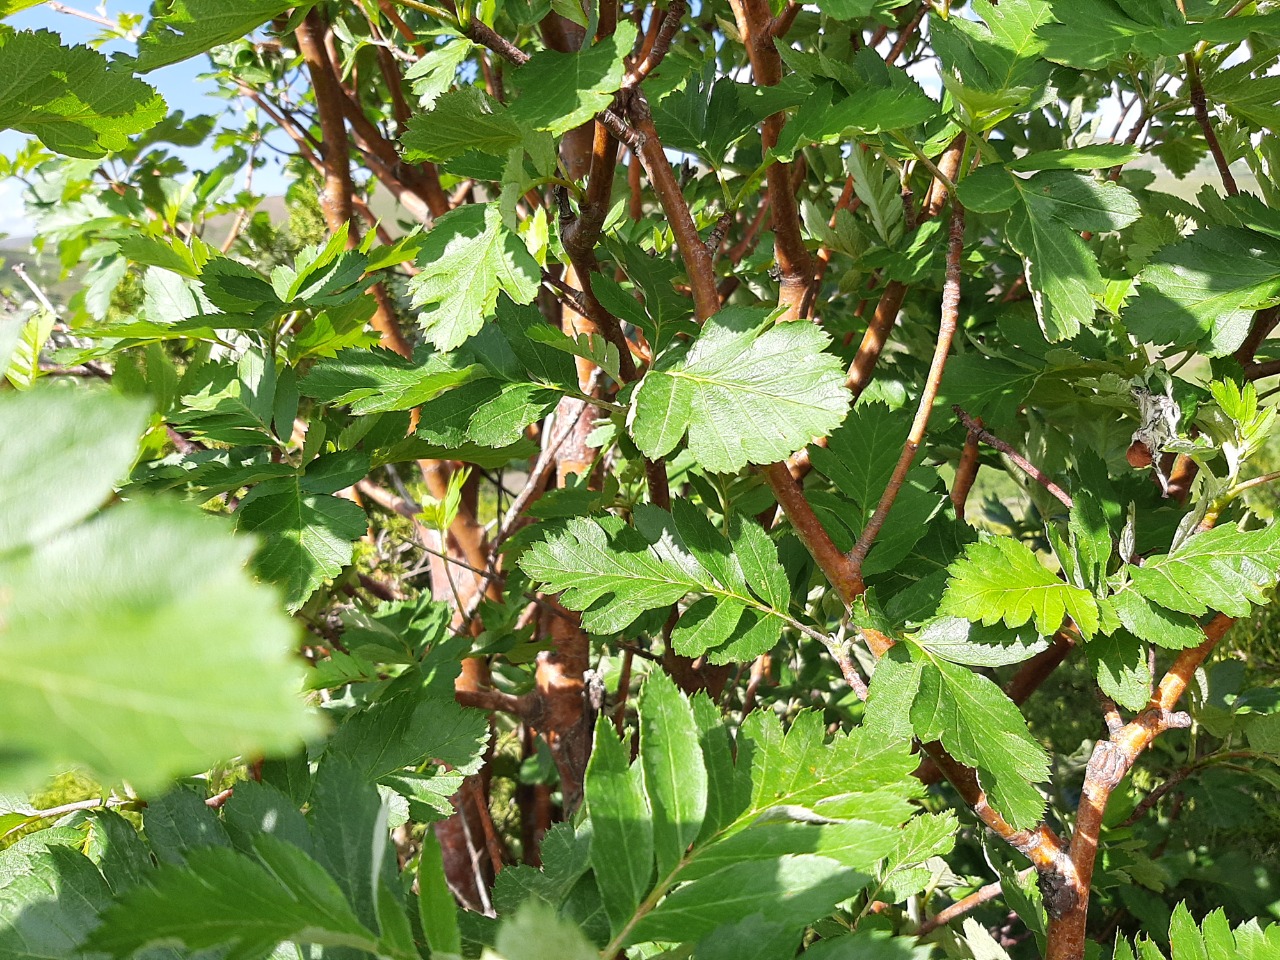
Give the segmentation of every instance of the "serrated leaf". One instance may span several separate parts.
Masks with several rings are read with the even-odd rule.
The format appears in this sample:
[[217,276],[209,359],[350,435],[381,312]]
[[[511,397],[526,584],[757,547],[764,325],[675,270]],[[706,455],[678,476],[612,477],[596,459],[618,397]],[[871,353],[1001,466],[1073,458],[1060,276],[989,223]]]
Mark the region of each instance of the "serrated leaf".
[[166,103],[152,87],[133,76],[128,60],[109,60],[97,51],[84,46],[62,46],[53,31],[17,31],[0,24],[0,116],[0,129],[12,128],[36,136],[49,149],[69,156],[95,159],[129,147],[129,137],[153,126],[165,116]]
[[404,77],[418,98],[419,107],[429,111],[441,96],[453,86],[458,68],[477,46],[472,41],[456,36],[444,44],[431,49],[405,72]]
[[975,0],[972,10],[982,19],[954,18],[931,21],[931,40],[941,61],[944,86],[964,111],[983,129],[988,129],[1015,112],[1023,112],[1038,103],[1050,75],[1051,65],[1040,59],[1044,44],[1036,31],[1051,18],[1050,5],[1042,0],[1015,0],[1011,3],[992,4],[986,0]]
[[[271,592],[255,587],[242,571],[249,544],[231,538],[225,525],[169,504],[136,501],[116,508],[0,565],[0,678],[8,708],[0,718],[0,731],[12,759],[48,767],[69,762],[85,764],[108,781],[126,779],[141,789],[152,789],[168,778],[237,755],[287,749],[315,730],[315,721],[297,698],[301,675],[292,655],[296,637]],[[172,656],[175,636],[188,643],[181,658]],[[93,399],[79,395],[91,416]]]
[[243,37],[296,4],[279,0],[238,0],[233,5],[217,0],[166,0],[138,40],[138,69],[148,71],[202,54],[214,47]]
[[193,951],[225,946],[231,960],[254,960],[268,955],[280,941],[291,939],[327,946],[379,952],[378,937],[358,921],[337,885],[319,864],[295,847],[266,834],[256,841],[254,858],[227,848],[214,847],[193,851],[184,867],[162,866],[148,885],[134,888],[103,913],[103,923],[90,935],[86,947],[124,958],[146,947],[177,944]]
[[640,727],[640,756],[645,773],[644,780],[653,813],[653,842],[659,877],[668,876],[700,832],[706,809],[708,784],[692,709],[687,699],[664,672],[649,675],[641,692],[638,708]]
[[785,925],[801,926],[829,913],[836,903],[855,894],[870,878],[827,857],[802,854],[782,857],[767,863],[751,861],[734,865],[679,888],[639,921],[626,939],[630,943],[658,940],[679,942],[700,939],[725,922],[735,922],[762,911]]
[[1252,605],[1267,603],[1266,591],[1275,584],[1280,567],[1280,525],[1274,524],[1261,530],[1243,531],[1231,525],[1220,526],[1189,538],[1172,553],[1149,558],[1140,566],[1131,565],[1126,568],[1135,589],[1150,601],[1177,612],[1199,616],[1212,609],[1233,617],[1247,617]]
[[654,864],[654,828],[652,814],[646,793],[642,765],[628,763],[628,752],[619,741],[607,716],[601,715],[597,720],[593,750],[586,772],[584,791],[592,823],[591,863],[615,936],[631,920],[637,907],[650,888]]
[[147,416],[146,402],[109,392],[75,393],[43,390],[29,393],[9,393],[0,404],[0,555],[23,546],[39,543],[87,516],[110,496],[116,481],[124,476],[133,462]]
[[326,403],[349,405],[355,415],[410,409],[426,402],[445,390],[485,374],[483,368],[475,364],[457,365],[447,356],[423,350],[411,361],[389,350],[375,348],[371,350],[344,350],[334,357],[319,360],[298,384],[299,393]]
[[922,670],[919,691],[912,708],[912,724],[919,738],[940,740],[954,757],[979,769],[979,779],[994,806],[1018,829],[1028,828],[1039,821],[1045,802],[1035,785],[1048,779],[1049,759],[1042,746],[1031,737],[1020,711],[992,680],[959,666],[936,660]]
[[409,281],[415,307],[426,307],[418,318],[426,336],[441,351],[453,350],[479,331],[486,318],[493,316],[500,291],[519,304],[533,301],[540,281],[541,270],[521,239],[504,226],[496,203],[464,205],[437,219],[427,235],[418,259],[421,271]]
[[950,576],[938,613],[960,616],[988,626],[1002,620],[1006,626],[1016,628],[1034,620],[1037,632],[1047,636],[1056,632],[1068,615],[1086,637],[1092,636],[1099,624],[1098,606],[1090,592],[1064,582],[1043,566],[1029,548],[1020,542],[1007,537],[989,537],[966,547],[965,555],[949,567]]
[[837,427],[847,414],[850,400],[841,363],[825,350],[831,339],[815,325],[786,323],[762,330],[767,315],[762,309],[729,307],[708,320],[686,356],[667,367],[648,372],[634,395],[628,427],[639,448],[652,459],[667,455],[687,432],[689,449],[701,467],[714,472],[732,473],[751,463],[774,463],[787,457],[816,437],[824,437]]
[[499,928],[495,946],[503,960],[597,960],[599,952],[586,937],[578,925],[559,915],[553,908],[535,898],[522,905],[512,918]]
[[1189,238],[1160,250],[1140,273],[1137,296],[1130,300],[1121,317],[1129,331],[1142,342],[1170,345],[1179,349],[1194,348],[1215,357],[1228,355],[1238,349],[1248,332],[1255,309],[1280,295],[1280,240],[1240,228],[1214,226],[1200,229]]
[[255,533],[262,537],[262,544],[254,559],[255,569],[264,580],[281,584],[284,589],[287,609],[295,612],[327,579],[337,575],[351,560],[353,542],[366,533],[368,522],[363,509],[350,500],[307,492],[300,478],[291,477],[269,481],[255,488],[253,498],[244,502],[236,513],[238,530]]
[[1022,172],[1053,170],[1091,170],[1123,165],[1141,157],[1141,151],[1136,146],[1125,144],[1110,144],[1100,143],[1078,147],[1034,152],[1009,162],[1006,169]]
[[1128,631],[1140,639],[1170,649],[1184,649],[1201,645],[1205,638],[1202,629],[1188,616],[1157,605],[1145,597],[1136,589],[1120,590],[1109,599],[1120,621]]
[[1266,33],[1280,29],[1280,16],[1270,15],[1212,19],[1188,24],[1172,5],[1163,4],[1141,5],[1123,4],[1110,0],[1073,0],[1053,4],[1054,23],[1045,24],[1037,30],[1044,42],[1043,56],[1058,63],[1086,70],[1095,70],[1131,56],[1143,60],[1179,55],[1192,49],[1196,43],[1203,41],[1210,45],[1239,42],[1255,30]]
[[369,780],[378,779],[429,759],[448,764],[457,771],[466,774],[474,773],[480,768],[489,733],[486,715],[483,711],[461,707],[451,696],[424,683],[416,670],[401,676],[381,697],[345,719],[330,740],[327,749],[332,755],[346,757]]
[[1152,679],[1145,645],[1126,630],[1118,630],[1109,636],[1095,637],[1085,647],[1101,691],[1127,710],[1138,711],[1145,707],[1150,699]]
[[529,339],[542,343],[554,349],[586,360],[599,367],[617,382],[623,381],[619,371],[620,354],[618,348],[599,333],[580,333],[572,338],[548,324],[541,323],[535,326],[530,326],[525,332]]
[[490,98],[480,89],[472,86],[441,94],[430,112],[413,116],[402,139],[404,159],[412,163],[446,161],[473,151],[505,158],[510,150],[523,142],[525,135],[520,124],[506,107]]
[[614,94],[621,85],[625,70],[624,58],[630,53],[636,38],[635,25],[624,19],[613,34],[577,52],[541,51],[514,73],[514,84],[523,93],[513,101],[510,112],[517,121],[533,129],[544,130],[558,136],[584,123],[609,106]]
[[1050,641],[1030,630],[1015,631],[1001,626],[981,626],[961,617],[946,617],[927,622],[913,638],[913,642],[942,660],[961,665],[980,667],[999,667],[1021,662],[1031,658],[1048,647]]
[[[522,569],[550,592],[561,592],[561,602],[571,609],[583,611],[583,628],[599,634],[617,633],[630,625],[643,611],[667,607],[693,592],[707,595],[687,610],[672,635],[684,655],[699,655],[710,650],[713,662],[717,662],[717,647],[736,638],[735,630],[741,620],[743,631],[759,623],[767,624],[752,656],[772,647],[789,618],[785,610],[773,609],[741,580],[741,568],[727,567],[737,573],[716,575],[697,559],[696,553],[671,515],[648,504],[636,508],[639,529],[608,515],[597,520],[571,518],[563,529],[532,545],[519,561]],[[720,553],[730,555],[729,544],[715,531]],[[714,615],[715,629],[698,629]],[[768,579],[776,582],[777,570]],[[767,554],[757,560],[768,563]]]
[[67,846],[52,846],[27,852],[13,847],[0,853],[0,956],[8,960],[24,960],[28,958],[69,958],[77,955],[86,934],[97,924],[98,912],[110,902],[111,891],[94,864],[77,850]]

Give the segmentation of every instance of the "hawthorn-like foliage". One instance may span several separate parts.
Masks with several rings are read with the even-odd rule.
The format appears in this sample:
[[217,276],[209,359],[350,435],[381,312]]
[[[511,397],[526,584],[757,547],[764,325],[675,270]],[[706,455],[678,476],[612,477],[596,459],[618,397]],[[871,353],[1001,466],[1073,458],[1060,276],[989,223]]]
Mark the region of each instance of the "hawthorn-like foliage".
[[[28,138],[0,167],[23,185],[39,261],[0,280],[0,960],[156,956],[571,959],[1174,958],[1280,957],[1280,909],[1266,875],[1277,864],[1280,709],[1274,670],[1234,624],[1264,617],[1280,572],[1280,526],[1267,522],[1273,377],[1280,375],[1280,10],[1272,0],[505,0],[155,0],[147,16],[48,4],[48,17],[80,15],[102,31],[89,47],[28,26],[40,3],[0,0],[1,122]],[[167,107],[164,68],[195,57],[229,104],[222,115],[186,116]],[[287,174],[284,207],[253,181],[270,162]]]

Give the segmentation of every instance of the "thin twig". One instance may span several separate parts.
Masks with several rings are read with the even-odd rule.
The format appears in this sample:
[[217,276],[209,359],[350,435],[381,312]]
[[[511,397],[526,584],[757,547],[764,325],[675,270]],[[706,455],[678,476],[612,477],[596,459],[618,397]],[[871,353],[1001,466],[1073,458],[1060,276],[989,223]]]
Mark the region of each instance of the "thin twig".
[[[918,938],[922,938],[936,930],[969,913],[1003,893],[1002,881],[997,880],[982,887],[973,893],[952,904],[926,920],[915,933]],[[1020,880],[1034,873],[1034,868],[1028,868],[1017,875]]]
[[1204,135],[1220,175],[1226,193],[1231,196],[1237,195],[1239,191],[1220,143],[1213,128],[1207,105],[1207,100],[1198,64],[1190,52],[1184,55],[1188,79],[1190,99],[1196,119]]
[[1069,510],[1073,507],[1072,498],[1043,472],[1015,450],[1007,443],[987,430],[973,417],[956,404],[952,409],[963,424],[984,443],[1001,452],[1025,473],[1040,484]]
[[918,403],[917,411],[901,454],[889,481],[875,509],[850,553],[851,561],[860,575],[862,564],[880,532],[913,464],[924,437],[941,382],[959,319],[961,268],[965,228],[964,209],[958,202],[953,201],[939,331],[929,372]]

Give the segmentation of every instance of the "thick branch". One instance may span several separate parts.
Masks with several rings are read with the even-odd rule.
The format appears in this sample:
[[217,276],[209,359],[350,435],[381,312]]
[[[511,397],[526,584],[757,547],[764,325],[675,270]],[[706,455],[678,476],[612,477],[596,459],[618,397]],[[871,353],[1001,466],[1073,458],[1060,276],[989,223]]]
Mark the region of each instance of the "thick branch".
[[1098,742],[1089,761],[1070,849],[1072,889],[1067,908],[1056,915],[1051,912],[1047,960],[1080,960],[1084,955],[1089,895],[1104,815],[1111,793],[1158,735],[1168,729],[1188,726],[1190,717],[1173,711],[1201,664],[1234,622],[1233,618],[1219,614],[1204,627],[1205,639],[1199,646],[1181,652],[1161,681],[1147,708],[1108,738]]

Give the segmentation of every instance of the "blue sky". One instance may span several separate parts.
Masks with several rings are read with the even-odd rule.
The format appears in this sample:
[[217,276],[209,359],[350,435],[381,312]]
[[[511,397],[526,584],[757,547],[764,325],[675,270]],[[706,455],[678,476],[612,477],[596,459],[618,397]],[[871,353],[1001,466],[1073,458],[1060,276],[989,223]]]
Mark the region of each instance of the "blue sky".
[[[170,110],[182,110],[188,116],[205,113],[220,117],[222,126],[236,126],[238,117],[231,110],[238,106],[235,102],[213,96],[214,83],[199,77],[207,68],[207,58],[198,58],[161,68],[145,77],[165,97]],[[49,29],[59,33],[64,44],[88,43],[100,35],[104,28],[79,16],[57,12],[42,4],[6,18],[5,23],[17,29]],[[21,200],[22,184],[15,180],[0,180],[0,232],[22,237],[30,232],[30,223],[23,214]],[[145,13],[149,6],[148,0],[108,0],[100,3],[93,0],[61,0],[64,6],[113,20],[122,13]],[[283,192],[285,182],[272,155],[268,152],[268,166],[255,174],[255,189],[268,193]],[[26,135],[10,130],[0,131],[0,155],[11,156],[27,139]],[[188,164],[195,168],[212,166],[209,151],[185,151]],[[134,44],[123,41],[113,41],[98,48],[108,55],[114,52],[135,53]]]

